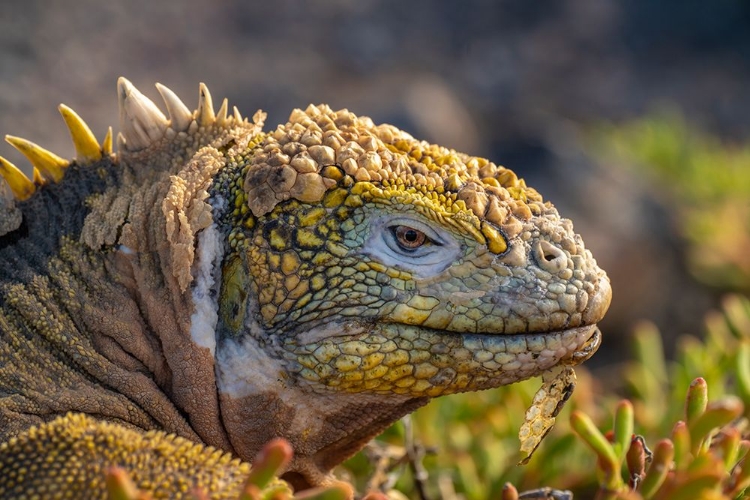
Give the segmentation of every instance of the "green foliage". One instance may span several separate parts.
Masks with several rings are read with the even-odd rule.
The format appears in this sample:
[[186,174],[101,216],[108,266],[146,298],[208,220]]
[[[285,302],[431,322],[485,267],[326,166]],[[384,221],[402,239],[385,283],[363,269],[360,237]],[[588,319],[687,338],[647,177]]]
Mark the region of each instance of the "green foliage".
[[740,145],[724,143],[715,137],[687,124],[678,113],[665,113],[619,125],[607,125],[596,128],[590,135],[593,151],[606,163],[615,162],[633,168],[647,179],[647,186],[655,186],[659,194],[666,197],[670,206],[674,207],[681,232],[689,245],[687,254],[689,267],[696,277],[706,283],[747,293],[750,289],[750,255],[746,250],[750,245],[750,144]]
[[[675,423],[671,439],[662,439],[657,443],[653,452],[648,451],[641,436],[626,433],[633,428],[632,404],[626,399],[618,405],[612,433],[605,437],[585,414],[577,411],[571,415],[571,423],[576,433],[585,441],[598,457],[597,466],[603,478],[596,495],[596,500],[645,499],[684,500],[710,498],[731,500],[745,496],[745,490],[750,483],[747,478],[750,465],[744,461],[749,447],[741,444],[740,427],[745,427],[745,421],[740,425],[736,420],[745,408],[738,398],[730,396],[709,403],[706,381],[697,377],[688,389],[684,408],[685,420]],[[618,435],[626,439],[619,441]],[[624,465],[628,472],[622,472]]]
[[[519,467],[517,432],[540,381],[533,380],[496,390],[437,399],[412,416],[417,443],[437,451],[424,459],[427,478],[417,482],[408,470],[410,461],[405,450],[415,445],[401,423],[386,432],[377,448],[390,450],[392,471],[387,471],[395,485],[383,483],[391,498],[467,499],[516,498],[504,484],[511,481],[521,491],[546,486],[575,492],[576,498],[660,499],[695,498],[724,499],[749,498],[744,490],[750,483],[750,461],[746,467],[743,460],[749,448],[747,418],[750,414],[750,301],[737,295],[724,300],[722,310],[707,315],[704,340],[689,336],[681,338],[674,362],[665,361],[659,332],[648,322],[637,327],[634,337],[634,360],[624,368],[628,400],[612,393],[603,393],[584,368],[577,368],[580,382],[555,426],[527,466]],[[361,492],[371,472],[367,458],[360,456],[346,463]]]
[[[526,466],[517,466],[521,458],[517,434],[524,420],[524,414],[541,382],[537,379],[494,390],[458,395],[435,400],[411,416],[417,441],[427,449],[436,451],[427,455],[424,461],[429,477],[425,484],[426,498],[457,498],[455,491],[467,499],[499,498],[505,483],[509,481],[525,490],[545,483],[564,488],[579,483],[593,467],[595,459],[586,455],[584,447],[577,444],[570,432],[563,431],[570,411],[566,407],[557,419],[558,423]],[[395,489],[403,492],[407,498],[420,498],[407,462],[395,458],[392,463],[396,480]],[[403,456],[410,437],[404,434],[403,424],[399,423],[390,429],[374,446],[395,449],[394,457]],[[582,373],[572,399],[595,414],[595,409],[585,399],[592,397],[591,382],[587,374]],[[366,478],[372,473],[364,456],[359,456],[345,464],[355,478]],[[571,470],[567,462],[568,458],[582,465],[580,470]],[[362,491],[363,480],[357,482],[358,489]]]

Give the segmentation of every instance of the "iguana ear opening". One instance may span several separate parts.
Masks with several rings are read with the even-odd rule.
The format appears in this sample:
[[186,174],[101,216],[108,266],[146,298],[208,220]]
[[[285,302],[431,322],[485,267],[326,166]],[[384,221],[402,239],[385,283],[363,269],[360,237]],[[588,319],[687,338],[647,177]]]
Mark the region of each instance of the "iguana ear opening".
[[230,257],[222,269],[222,280],[219,301],[219,310],[220,326],[230,337],[238,337],[242,332],[247,308],[248,292],[250,285],[246,267],[239,256],[235,255]]

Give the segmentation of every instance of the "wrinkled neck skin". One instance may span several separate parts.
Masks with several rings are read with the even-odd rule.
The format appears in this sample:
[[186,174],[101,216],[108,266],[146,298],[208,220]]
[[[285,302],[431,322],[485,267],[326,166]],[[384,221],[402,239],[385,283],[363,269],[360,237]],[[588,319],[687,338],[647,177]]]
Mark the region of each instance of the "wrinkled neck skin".
[[221,339],[217,346],[217,379],[222,418],[235,453],[250,461],[262,446],[272,438],[282,436],[290,441],[296,454],[285,478],[298,487],[327,483],[331,478],[326,474],[335,466],[360,450],[368,442],[401,417],[426,403],[428,398],[418,398],[401,395],[390,395],[317,392],[296,382],[283,367],[284,362],[266,345],[251,336],[243,339]]
[[[186,261],[165,240],[171,206],[165,205],[165,196],[173,186],[167,172],[153,172],[151,178],[137,184],[127,162],[112,162],[108,157],[98,165],[70,168],[62,183],[50,186],[21,206],[25,222],[18,230],[3,237],[0,300],[0,366],[13,376],[0,379],[0,442],[29,427],[71,412],[84,412],[100,418],[145,429],[160,429],[198,441],[210,442],[227,450],[231,447],[219,418],[212,357],[207,349],[196,347],[190,337],[190,316],[194,309],[188,292],[183,294],[174,263]],[[107,172],[101,179],[98,171]]]

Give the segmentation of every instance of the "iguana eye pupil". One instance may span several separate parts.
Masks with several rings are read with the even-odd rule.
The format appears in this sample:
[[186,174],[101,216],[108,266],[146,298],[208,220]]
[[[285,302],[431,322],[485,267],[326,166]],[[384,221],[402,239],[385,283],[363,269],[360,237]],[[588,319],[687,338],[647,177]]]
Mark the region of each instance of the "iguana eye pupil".
[[408,226],[400,225],[395,227],[394,232],[399,245],[404,248],[410,250],[415,249],[423,245],[427,240],[426,235],[422,232]]

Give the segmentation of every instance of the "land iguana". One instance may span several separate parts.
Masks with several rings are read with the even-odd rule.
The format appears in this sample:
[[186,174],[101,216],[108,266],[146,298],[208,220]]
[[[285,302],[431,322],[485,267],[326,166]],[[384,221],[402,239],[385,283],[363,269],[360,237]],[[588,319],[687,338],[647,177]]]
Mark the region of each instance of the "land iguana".
[[208,89],[201,83],[198,109],[191,112],[171,90],[157,83],[167,115],[123,77],[119,81],[120,128],[114,153],[111,129],[101,144],[71,108],[59,106],[76,148],[76,160],[68,161],[22,138],[6,137],[34,166],[32,179],[0,157],[0,171],[13,195],[0,197],[0,445],[0,497],[10,497],[64,491],[103,494],[102,469],[122,464],[138,486],[155,494],[182,494],[196,484],[213,495],[233,496],[254,455],[269,440],[280,435],[291,443],[296,453],[285,477],[298,486],[325,484],[332,469],[396,420],[440,395],[493,388],[545,373],[545,383],[528,414],[522,437],[530,453],[572,388],[570,367],[590,357],[602,339],[597,326],[611,302],[610,283],[567,219],[510,170],[481,158],[417,140],[399,128],[322,105],[293,110],[288,122],[264,133],[265,114],[258,110],[250,120],[228,110],[226,99],[216,113]]

